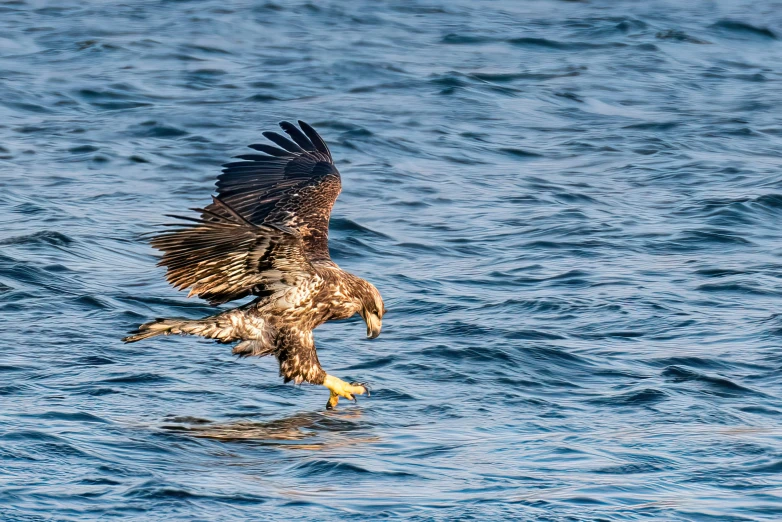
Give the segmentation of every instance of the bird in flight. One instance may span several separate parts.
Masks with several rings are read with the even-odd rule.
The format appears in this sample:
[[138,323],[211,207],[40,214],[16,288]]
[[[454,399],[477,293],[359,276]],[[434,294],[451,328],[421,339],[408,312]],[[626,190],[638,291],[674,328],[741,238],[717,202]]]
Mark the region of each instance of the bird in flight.
[[357,382],[348,383],[326,372],[319,363],[313,339],[313,329],[327,321],[345,319],[359,313],[367,324],[367,338],[377,338],[385,308],[380,293],[372,284],[341,269],[329,257],[328,228],[331,209],[341,190],[341,179],[326,143],[310,125],[299,120],[299,127],[284,121],[279,125],[289,137],[273,132],[262,133],[273,144],[254,144],[249,147],[261,153],[238,156],[239,161],[226,164],[216,183],[217,195],[207,207],[195,209],[200,217],[168,216],[183,220],[171,229],[152,238],[151,245],[164,253],[158,265],[167,267],[167,280],[178,289],[190,288],[188,297],[197,296],[215,305],[249,296],[256,296],[250,303],[201,319],[159,319],[143,324],[122,341],[133,342],[159,335],[184,334],[203,336],[224,343],[235,343],[233,353],[240,356],[276,356],[284,382],[307,383],[325,386],[331,392],[326,408],[333,409],[341,397],[351,400],[370,391],[366,384]]

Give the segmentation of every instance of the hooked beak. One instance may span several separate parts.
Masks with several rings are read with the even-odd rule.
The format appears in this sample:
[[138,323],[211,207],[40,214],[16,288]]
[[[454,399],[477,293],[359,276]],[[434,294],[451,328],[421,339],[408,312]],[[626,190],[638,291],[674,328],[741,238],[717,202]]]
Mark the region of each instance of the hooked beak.
[[381,331],[382,324],[381,320],[377,315],[373,314],[368,314],[365,318],[367,326],[367,338],[373,339],[379,336]]

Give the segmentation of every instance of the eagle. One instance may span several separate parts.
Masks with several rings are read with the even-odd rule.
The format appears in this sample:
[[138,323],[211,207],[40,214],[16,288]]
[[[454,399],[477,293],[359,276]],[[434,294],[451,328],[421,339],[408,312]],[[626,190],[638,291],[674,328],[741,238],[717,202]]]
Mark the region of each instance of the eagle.
[[238,161],[226,164],[216,183],[216,194],[205,208],[190,209],[200,213],[198,217],[167,215],[178,220],[171,228],[152,237],[150,244],[163,253],[159,266],[165,266],[167,281],[179,290],[190,288],[188,297],[196,296],[216,305],[250,296],[255,298],[244,305],[201,319],[158,319],[141,325],[122,341],[129,343],[159,335],[180,334],[202,336],[223,343],[236,343],[232,352],[240,357],[275,355],[284,382],[307,383],[324,386],[331,392],[326,407],[333,410],[341,397],[355,401],[356,395],[370,394],[368,385],[360,382],[346,382],[326,372],[319,363],[312,331],[326,321],[348,319],[358,312],[367,324],[367,338],[374,339],[379,335],[386,310],[380,293],[371,283],[343,270],[329,258],[328,231],[331,210],[341,190],[341,178],[328,147],[319,134],[307,123],[298,120],[298,127],[284,120],[279,125],[288,137],[275,132],[263,132],[272,144],[255,144],[248,146],[261,154],[237,155]]

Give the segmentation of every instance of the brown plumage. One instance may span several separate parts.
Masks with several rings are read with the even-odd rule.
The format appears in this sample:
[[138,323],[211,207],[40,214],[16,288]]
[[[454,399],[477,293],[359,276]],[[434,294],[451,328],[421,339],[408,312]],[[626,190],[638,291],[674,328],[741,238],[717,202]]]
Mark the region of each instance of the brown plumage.
[[312,330],[326,321],[348,318],[359,312],[367,324],[367,336],[373,338],[379,335],[385,307],[377,289],[366,281],[342,270],[329,258],[328,225],[332,207],[341,190],[341,180],[327,145],[312,127],[299,120],[299,128],[287,121],[279,124],[291,139],[271,131],[262,134],[276,145],[257,144],[249,146],[262,153],[238,156],[242,161],[227,163],[217,182],[217,195],[204,209],[193,209],[201,214],[198,218],[173,216],[185,221],[171,230],[153,237],[150,244],[164,253],[159,265],[167,267],[167,280],[178,289],[190,288],[189,296],[198,296],[214,305],[253,295],[257,298],[246,305],[200,320],[160,319],[142,325],[123,341],[132,342],[162,334],[182,334],[199,335],[226,343],[238,342],[232,351],[239,356],[276,355],[284,382],[323,384],[332,391],[327,408],[335,407],[340,396],[350,399],[369,390],[361,383],[349,384],[326,373],[320,366],[314,344]]

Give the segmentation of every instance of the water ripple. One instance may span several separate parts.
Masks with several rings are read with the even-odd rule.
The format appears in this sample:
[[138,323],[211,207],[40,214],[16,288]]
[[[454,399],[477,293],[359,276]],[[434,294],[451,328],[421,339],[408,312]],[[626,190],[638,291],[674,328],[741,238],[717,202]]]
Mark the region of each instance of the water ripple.
[[[386,4],[375,2],[127,2],[110,5],[69,0],[53,3],[18,0],[0,4],[0,308],[4,320],[0,333],[0,520],[172,519],[411,520],[777,520],[782,518],[780,429],[782,398],[780,231],[782,227],[781,10],[772,2],[472,2],[461,0]],[[284,118],[311,122],[327,138],[345,185],[331,220],[331,254],[341,266],[376,283],[389,309],[381,338],[365,343],[359,319],[325,325],[315,333],[321,363],[335,375],[372,384],[372,396],[326,413],[324,392],[310,386],[282,385],[273,359],[235,359],[228,348],[202,339],[168,337],[125,346],[118,339],[149,317],[200,317],[216,310],[169,288],[145,237],[167,215],[205,204],[221,165]]]

